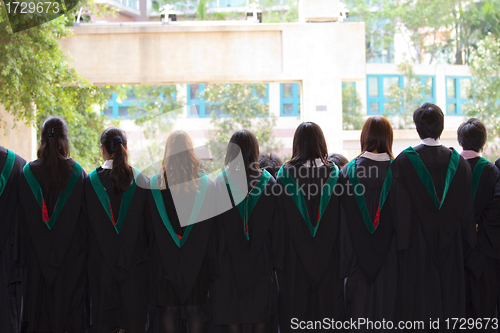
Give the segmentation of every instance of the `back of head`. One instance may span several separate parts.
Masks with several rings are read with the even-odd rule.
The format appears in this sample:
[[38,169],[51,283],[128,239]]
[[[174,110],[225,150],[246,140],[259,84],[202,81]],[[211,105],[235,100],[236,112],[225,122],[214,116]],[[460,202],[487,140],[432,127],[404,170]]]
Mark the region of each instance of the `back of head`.
[[69,156],[70,150],[67,124],[61,117],[48,117],[42,126],[41,133],[41,140],[37,155],[43,165],[47,179],[46,184],[49,192],[59,184],[63,189],[65,188],[71,172],[71,169],[67,161]]
[[457,138],[459,143],[464,150],[472,150],[478,152],[480,152],[485,144],[487,139],[487,131],[483,123],[479,119],[475,118],[470,118],[464,122],[460,125],[457,131]]
[[328,156],[328,160],[336,165],[341,169],[346,165],[349,163],[348,159],[344,156],[341,154],[333,153]]
[[126,148],[127,146],[127,138],[125,132],[118,128],[113,127],[107,129],[102,133],[100,141],[101,145],[103,146],[107,153],[113,160],[113,166],[111,172],[111,178],[116,192],[125,192],[131,185],[133,178],[133,173],[132,169],[128,163],[128,156]]
[[393,158],[392,150],[393,140],[393,130],[389,121],[385,118],[381,116],[372,116],[365,121],[361,133],[360,140],[362,153],[367,152],[387,153]]
[[187,193],[197,189],[197,183],[192,181],[201,177],[199,173],[203,171],[200,166],[200,160],[195,154],[192,141],[188,133],[181,130],[178,130],[171,133],[168,137],[166,142],[162,169],[165,180],[165,184],[170,186],[184,184],[188,185],[184,189]]
[[225,165],[227,166],[241,153],[247,178],[247,180],[251,180],[251,177],[255,177],[261,172],[258,164],[259,154],[259,147],[257,138],[253,133],[247,130],[239,130],[234,133],[230,139],[226,154]]
[[444,128],[444,115],[441,109],[437,105],[430,103],[423,103],[418,109],[414,111],[413,118],[416,128],[420,138],[423,139],[428,138],[439,139]]
[[309,162],[312,166],[316,165],[315,160],[319,157],[324,164],[332,164],[328,160],[328,153],[326,141],[321,127],[315,123],[311,122],[304,122],[299,125],[295,132],[293,140],[292,157],[286,164],[290,166],[303,164]]
[[275,178],[279,169],[283,164],[282,160],[277,156],[275,154],[269,153],[271,154],[265,154],[260,156],[259,159],[259,167],[266,170],[272,175],[273,175]]

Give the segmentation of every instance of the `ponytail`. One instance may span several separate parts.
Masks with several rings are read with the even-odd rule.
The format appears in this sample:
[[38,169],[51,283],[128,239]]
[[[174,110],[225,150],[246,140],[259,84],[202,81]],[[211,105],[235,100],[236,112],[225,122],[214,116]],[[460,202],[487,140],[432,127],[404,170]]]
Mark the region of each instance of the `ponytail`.
[[125,134],[120,128],[109,128],[102,133],[100,142],[106,151],[113,159],[113,166],[111,172],[111,179],[116,193],[125,192],[129,187],[133,179],[133,171],[131,167],[128,163],[128,156],[126,148],[127,146],[127,139]]
[[49,193],[59,184],[64,191],[71,172],[71,168],[67,161],[70,151],[69,147],[68,128],[66,123],[61,117],[49,117],[42,126],[40,146],[37,152],[38,159],[40,159],[45,170],[46,182],[46,186]]

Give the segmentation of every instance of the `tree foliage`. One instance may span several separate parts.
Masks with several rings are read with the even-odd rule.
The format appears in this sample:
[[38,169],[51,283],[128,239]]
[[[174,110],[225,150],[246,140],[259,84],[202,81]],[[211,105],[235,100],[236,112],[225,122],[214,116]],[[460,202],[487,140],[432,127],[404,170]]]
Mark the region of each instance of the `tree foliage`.
[[463,105],[468,116],[476,117],[483,121],[488,130],[489,142],[489,147],[498,150],[499,146],[498,140],[494,139],[499,137],[500,131],[500,123],[499,119],[500,115],[500,40],[490,33],[484,40],[478,43],[478,48],[472,52],[472,58],[471,73],[473,76],[469,91],[468,92],[469,102]]
[[354,82],[353,84],[343,84],[342,95],[342,104],[343,126],[343,130],[359,130],[362,128],[364,121],[364,117],[362,113],[362,105],[361,101],[358,96],[356,90]]
[[[60,47],[58,39],[65,38],[71,36],[71,30],[67,27],[73,24],[76,9],[58,18],[36,27],[16,33],[12,32],[6,13],[3,1],[0,5],[0,91],[0,102],[16,121],[22,121],[28,124],[34,124],[38,128],[49,115],[59,115],[67,120],[70,131],[72,156],[81,163],[87,170],[95,165],[99,159],[99,147],[98,142],[99,136],[104,127],[104,120],[99,114],[99,110],[104,104],[106,99],[104,88],[92,86],[84,79],[79,76],[67,63],[67,56]],[[88,8],[91,4],[87,1],[81,1],[81,5]]]
[[349,0],[345,2],[350,12],[348,21],[359,21],[365,23],[366,39],[366,59],[370,62],[387,55],[386,52],[390,48],[394,41],[394,35],[396,31],[397,11],[395,2],[388,0],[378,0],[374,1],[358,0]]
[[[394,41],[394,35],[398,32],[405,36],[408,47],[408,53],[412,60],[418,63],[428,62],[432,63],[437,61],[458,64],[470,64],[470,54],[477,47],[477,43],[489,32],[496,36],[500,36],[500,0],[444,0],[440,1],[430,0],[400,0],[396,1],[386,0],[367,1],[363,0],[350,0],[345,2],[350,10],[350,21],[365,21],[366,33],[366,54],[368,62],[377,61],[389,51]],[[393,62],[390,57],[384,62]],[[424,55],[428,55],[427,59]]]
[[402,89],[397,82],[388,88],[388,95],[389,101],[384,107],[385,116],[389,118],[394,128],[399,129],[407,129],[414,128],[413,120],[412,116],[414,111],[424,102],[426,96],[430,96],[431,92],[432,86],[423,84],[418,76],[414,73],[412,65],[408,62],[404,62],[397,66],[399,73],[403,75],[403,80],[404,84]]
[[213,162],[211,166],[212,170],[222,167],[226,151],[227,143],[234,132],[238,130],[244,129],[252,131],[258,139],[261,152],[276,152],[281,148],[281,144],[277,142],[273,136],[272,130],[275,126],[277,122],[277,117],[269,114],[269,105],[262,102],[260,98],[266,95],[266,86],[263,84],[215,84],[206,86],[203,97],[208,103],[213,104],[207,109],[211,110],[211,122],[213,129],[209,132],[210,136],[208,143],[213,155]]
[[263,0],[259,2],[263,11],[263,15],[262,19],[263,23],[275,23],[294,22],[298,22],[298,0],[291,0],[287,1],[286,7],[281,7],[279,1],[273,0]]
[[[176,85],[125,85],[108,87],[110,95],[114,90],[121,100],[133,100],[129,109],[129,115],[134,121],[146,141],[146,146],[137,141],[130,144],[133,152],[130,156],[131,164],[138,168],[147,175],[151,176],[158,171],[157,165],[150,169],[147,169],[162,159],[164,149],[167,136],[173,129],[177,115],[182,111],[183,103],[176,99]],[[136,147],[139,143],[140,147]]]

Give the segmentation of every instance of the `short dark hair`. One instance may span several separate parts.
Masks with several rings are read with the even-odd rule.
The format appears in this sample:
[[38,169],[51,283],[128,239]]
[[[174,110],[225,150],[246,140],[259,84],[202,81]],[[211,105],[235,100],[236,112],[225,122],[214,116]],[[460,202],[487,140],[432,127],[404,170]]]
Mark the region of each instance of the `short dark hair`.
[[487,139],[487,131],[483,123],[479,119],[475,118],[470,118],[464,122],[460,125],[457,131],[457,139],[460,144],[464,150],[472,150],[477,152],[481,151]]
[[283,164],[282,160],[276,155],[272,153],[268,154],[266,154],[260,155],[259,160],[259,167],[266,170],[274,177],[276,177],[278,172],[280,168]]
[[346,157],[341,154],[335,153],[333,153],[328,156],[328,160],[333,163],[335,164],[341,169],[346,165],[350,162],[349,161]]
[[418,133],[421,139],[430,138],[439,139],[443,130],[444,126],[444,115],[441,109],[437,105],[430,103],[425,103],[418,107],[413,114],[413,120],[415,124]]

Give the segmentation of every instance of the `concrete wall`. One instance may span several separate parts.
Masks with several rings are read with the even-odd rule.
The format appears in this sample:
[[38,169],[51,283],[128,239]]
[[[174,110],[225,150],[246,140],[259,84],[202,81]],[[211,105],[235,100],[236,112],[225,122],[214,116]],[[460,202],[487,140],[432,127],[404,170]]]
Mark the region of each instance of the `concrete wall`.
[[36,156],[36,132],[34,128],[26,125],[21,122],[15,122],[14,117],[6,112],[4,107],[0,104],[0,116],[1,120],[0,129],[0,145],[5,147],[13,151],[27,160],[33,160]]

